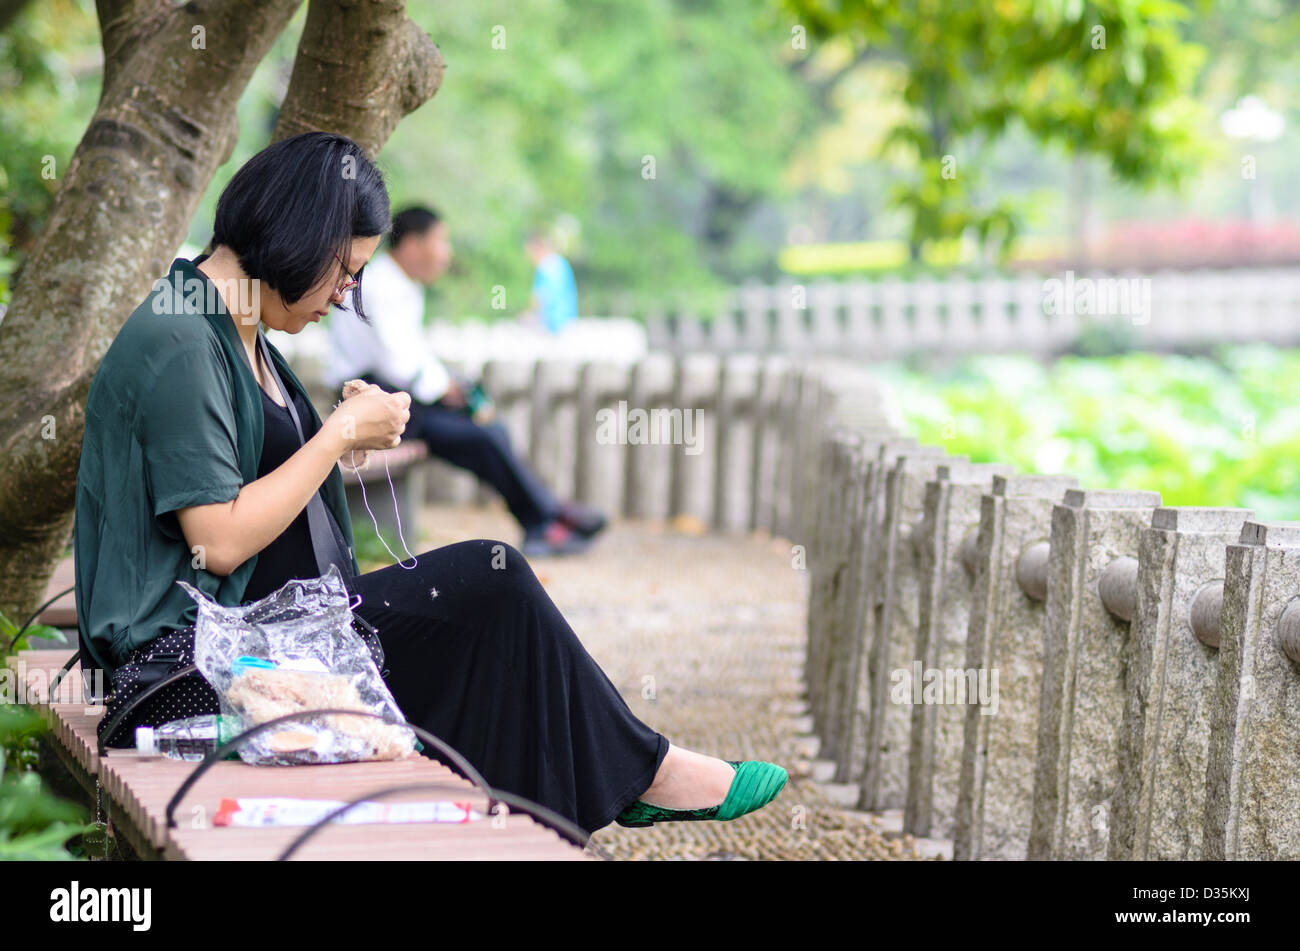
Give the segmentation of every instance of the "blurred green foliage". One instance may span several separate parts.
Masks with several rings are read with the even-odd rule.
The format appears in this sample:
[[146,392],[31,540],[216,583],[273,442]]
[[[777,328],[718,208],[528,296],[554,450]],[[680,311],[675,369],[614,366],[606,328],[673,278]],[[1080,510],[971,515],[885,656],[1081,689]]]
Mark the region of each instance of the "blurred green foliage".
[[1061,147],[1068,153],[1102,155],[1120,180],[1144,184],[1178,184],[1189,175],[1199,157],[1196,101],[1185,94],[1202,63],[1204,50],[1186,41],[1178,27],[1191,13],[1174,0],[979,0],[957,3],[934,0],[785,0],[785,5],[818,39],[850,38],[865,53],[897,68],[903,108],[880,144],[881,158],[898,151],[912,171],[890,188],[891,205],[905,213],[915,255],[928,242],[970,234],[1005,257],[1018,236],[1028,208],[1024,200],[989,194],[987,187],[988,150],[1014,123],[1041,145]]
[[896,397],[908,430],[922,441],[977,461],[1012,463],[1019,471],[1076,474],[1082,486],[1157,490],[1166,505],[1243,506],[1268,519],[1300,518],[1300,408],[1293,399],[1294,383],[1300,373],[1300,351],[1261,346],[1224,347],[1205,357],[1129,353],[1097,358],[1066,356],[1048,364],[1020,356],[972,356],[945,370],[924,371],[895,364],[879,367]]
[[[576,270],[582,312],[601,315],[623,291],[698,304],[697,296],[745,280],[777,280],[785,246],[906,239],[904,270],[941,266],[982,240],[981,268],[1021,235],[1071,233],[1086,207],[1103,217],[1186,215],[1189,191],[1174,191],[1196,169],[1195,207],[1210,215],[1242,215],[1252,190],[1238,169],[1244,145],[1223,137],[1214,120],[1244,92],[1258,92],[1290,118],[1283,140],[1248,146],[1275,183],[1278,210],[1300,209],[1300,124],[1291,93],[1300,82],[1288,50],[1300,30],[1300,11],[1271,0],[856,0],[524,0],[477,0],[472,5],[410,0],[408,13],[440,46],[448,67],[438,96],[403,120],[379,156],[395,205],[424,202],[445,213],[456,254],[450,272],[428,294],[427,319],[512,316],[527,306],[532,270],[521,241],[534,226],[552,226]],[[97,20],[92,0],[33,2],[0,37],[0,304],[7,300],[7,278],[42,228],[55,188],[96,105],[100,82]],[[241,141],[204,193],[186,239],[205,245],[218,195],[236,169],[269,141],[305,18],[305,4],[259,67],[239,103]],[[805,255],[799,274],[824,271]],[[1170,186],[1144,196],[1133,189]]]
[[19,260],[9,248],[25,249],[40,231],[67,164],[86,127],[99,95],[102,58],[99,49],[99,31],[91,0],[44,0],[31,4],[8,29],[0,33],[0,142],[5,143],[0,150],[0,306],[9,302],[9,279]]
[[78,857],[65,845],[71,840],[100,833],[101,825],[86,822],[84,811],[80,806],[52,795],[44,786],[39,775],[33,771],[35,739],[48,729],[43,719],[33,711],[10,704],[0,704],[0,747],[5,755],[0,760],[0,860],[36,861],[71,860]]
[[[354,550],[360,570],[365,573],[392,565],[397,562],[392,553],[396,553],[399,559],[404,562],[409,559],[406,547],[394,534],[382,529],[376,534],[374,523],[367,519],[353,522]],[[419,544],[418,533],[412,531],[410,527],[404,526],[403,531],[412,554],[416,556],[425,549]],[[388,487],[384,486],[385,493]]]
[[[576,270],[582,312],[598,315],[607,309],[604,292],[710,287],[771,265],[779,240],[761,243],[743,229],[746,216],[761,200],[781,190],[785,166],[817,118],[804,83],[780,61],[788,33],[749,0],[570,0],[564,3],[485,0],[465,5],[409,0],[408,13],[437,43],[447,64],[444,81],[436,97],[403,120],[378,156],[396,210],[409,202],[439,209],[448,224],[455,255],[450,272],[429,292],[428,318],[514,316],[528,306],[533,268],[524,251],[524,238],[534,226],[552,230]],[[240,104],[242,138],[230,161],[219,169],[195,216],[188,241],[205,245],[219,192],[241,164],[268,142],[305,16],[300,12],[259,68]],[[505,288],[505,308],[492,309],[497,287]]]
[[59,628],[35,623],[29,624],[18,637],[18,626],[0,611],[0,660],[5,656],[5,649],[12,653],[33,648],[32,639],[50,640],[62,644],[67,644],[67,637]]
[[[46,789],[36,771],[38,764],[37,740],[49,729],[45,720],[33,710],[15,703],[11,693],[14,683],[9,681],[0,704],[0,860],[67,860],[80,856],[93,837],[103,837],[106,831],[103,823],[87,823],[82,807],[55,796]],[[29,638],[53,639],[66,643],[66,637],[57,629],[42,625],[31,624],[16,640],[17,625],[0,613],[0,665],[9,654],[30,648]]]

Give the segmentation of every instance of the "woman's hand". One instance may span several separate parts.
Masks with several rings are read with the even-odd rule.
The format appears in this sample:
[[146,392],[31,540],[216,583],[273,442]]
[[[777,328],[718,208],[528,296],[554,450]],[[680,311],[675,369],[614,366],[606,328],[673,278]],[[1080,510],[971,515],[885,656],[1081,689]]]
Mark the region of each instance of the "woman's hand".
[[330,416],[329,423],[338,427],[345,443],[345,450],[388,449],[399,445],[406,423],[410,419],[409,406],[412,398],[404,390],[389,394],[374,384],[368,384],[364,389],[340,403]]
[[228,575],[279,537],[349,450],[387,449],[397,446],[409,418],[410,396],[404,392],[388,393],[369,383],[336,407],[313,437],[273,471],[243,486],[234,500],[185,507],[176,510],[180,527],[191,550],[203,550],[207,570],[219,575]]

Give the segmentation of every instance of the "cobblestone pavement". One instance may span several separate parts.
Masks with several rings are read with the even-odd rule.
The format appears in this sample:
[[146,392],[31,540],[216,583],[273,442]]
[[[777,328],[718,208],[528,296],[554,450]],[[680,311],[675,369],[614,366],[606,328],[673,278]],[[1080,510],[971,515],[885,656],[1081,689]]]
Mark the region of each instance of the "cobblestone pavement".
[[[790,547],[785,541],[755,536],[710,536],[691,525],[625,521],[613,524],[586,555],[533,560],[535,572],[593,657],[619,689],[636,715],[678,745],[723,758],[769,760],[787,768],[791,780],[772,805],[737,820],[665,823],[647,829],[626,829],[612,823],[592,839],[618,859],[883,859],[920,857],[912,838],[886,838],[883,818],[837,807],[825,788],[812,779],[816,741],[805,734],[800,684],[807,574],[792,567]],[[520,532],[503,509],[429,506],[422,513],[420,551],[469,538],[494,538],[518,546]]]

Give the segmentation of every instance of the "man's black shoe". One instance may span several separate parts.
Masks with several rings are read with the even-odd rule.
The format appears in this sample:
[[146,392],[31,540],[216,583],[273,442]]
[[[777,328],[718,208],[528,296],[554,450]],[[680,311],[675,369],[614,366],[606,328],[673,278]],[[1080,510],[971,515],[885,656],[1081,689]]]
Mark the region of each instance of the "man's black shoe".
[[568,502],[560,505],[557,517],[560,522],[586,538],[592,538],[607,526],[607,519],[601,512],[591,507],[575,502]]
[[560,555],[578,554],[584,552],[589,546],[589,540],[556,519],[541,528],[526,532],[521,551],[527,557],[540,557]]

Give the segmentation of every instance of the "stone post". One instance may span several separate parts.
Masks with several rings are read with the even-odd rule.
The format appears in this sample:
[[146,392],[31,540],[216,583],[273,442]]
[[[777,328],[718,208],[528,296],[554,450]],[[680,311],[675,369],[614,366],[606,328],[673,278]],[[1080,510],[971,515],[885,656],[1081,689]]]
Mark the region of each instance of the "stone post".
[[1213,695],[1202,858],[1212,860],[1300,860],[1300,681],[1300,522],[1245,522],[1239,542],[1227,547],[1219,668]]
[[722,363],[719,381],[715,430],[713,520],[713,529],[721,531],[745,530],[748,526],[751,482],[747,469],[756,437],[758,408],[758,359],[751,354],[726,357]]
[[806,552],[809,561],[810,575],[805,673],[809,704],[815,731],[825,744],[831,732],[826,716],[830,689],[836,662],[833,646],[838,640],[836,626],[848,586],[849,558],[856,500],[860,495],[860,486],[854,476],[862,450],[859,439],[845,429],[836,429],[826,435],[822,446],[821,467],[824,477],[819,493],[818,525]]
[[814,451],[826,422],[828,411],[833,401],[823,380],[822,368],[805,361],[798,367],[796,399],[791,426],[790,450],[792,454],[790,489],[791,493],[788,521],[782,533],[787,539],[800,540],[808,534],[811,513],[810,498],[817,486],[816,456]]
[[1136,607],[1137,554],[1140,537],[1160,502],[1159,492],[1071,489],[1053,510],[1047,594],[1047,621],[1044,631],[1043,672],[1034,785],[1034,806],[1027,858],[1034,859],[1104,859],[1109,848],[1110,813],[1118,779],[1119,741],[1125,705],[1130,626]]
[[[825,646],[818,663],[818,678],[824,694],[820,735],[825,757],[841,766],[854,715],[849,694],[851,675],[861,655],[865,624],[866,586],[872,575],[870,570],[878,536],[873,527],[873,467],[884,447],[896,438],[890,431],[854,432],[855,439],[847,442],[839,472],[847,484],[842,497],[842,511],[830,515],[835,522],[836,554],[833,603],[828,606]],[[915,448],[915,440],[904,440],[906,445]]]
[[688,432],[695,443],[694,447],[678,442],[674,434],[671,439],[669,499],[670,516],[692,516],[705,526],[711,521],[712,494],[710,490],[713,460],[704,447],[710,447],[716,421],[716,402],[718,386],[719,360],[715,354],[688,354],[675,361],[672,407],[658,425],[650,423],[650,429],[659,431],[656,441],[662,444],[665,440],[662,429],[679,427],[684,440]]
[[784,389],[784,378],[789,369],[789,363],[784,357],[762,357],[757,385],[754,435],[750,468],[751,482],[749,495],[750,503],[750,529],[772,531],[775,524],[775,494],[778,478],[780,431],[778,410],[780,397]]
[[535,365],[533,384],[533,404],[529,445],[530,461],[535,472],[558,498],[572,497],[576,457],[575,439],[577,431],[576,404],[578,381],[578,365],[572,361],[539,360]]
[[909,437],[889,435],[865,445],[860,479],[861,501],[852,514],[854,546],[850,551],[849,582],[852,587],[849,600],[845,602],[853,620],[836,630],[844,640],[837,649],[828,692],[828,722],[830,733],[826,747],[827,757],[836,763],[835,781],[843,783],[859,782],[865,757],[864,746],[867,734],[865,701],[859,700],[866,688],[862,685],[870,632],[869,613],[875,603],[880,574],[875,568],[882,546],[884,499],[887,473],[902,452],[931,452]]
[[626,364],[590,361],[580,367],[577,398],[577,425],[574,498],[608,512],[621,511],[623,480],[623,467],[626,461],[625,447],[631,434],[615,423],[625,418],[619,411],[619,401],[627,405],[628,369]]
[[771,531],[773,535],[785,538],[791,537],[797,468],[796,438],[801,421],[798,413],[803,365],[791,361],[780,376],[780,392],[772,414],[774,459],[771,501]]
[[[919,621],[914,664],[919,663],[922,678],[938,677],[936,681],[925,680],[925,702],[912,705],[907,784],[903,831],[925,838],[935,834],[951,838],[957,798],[966,704],[979,702],[978,683],[965,676],[966,645],[982,494],[990,492],[993,475],[1010,475],[1010,465],[944,463],[937,467],[936,478],[925,485],[924,512],[918,531],[919,553]],[[931,702],[929,683],[937,684],[939,702]],[[954,689],[959,696],[948,696],[948,688]]]
[[906,794],[908,749],[910,744],[911,694],[897,679],[912,672],[918,623],[919,566],[915,541],[915,527],[921,516],[926,482],[934,478],[939,464],[968,459],[948,456],[938,447],[923,447],[919,452],[902,453],[886,477],[882,546],[872,562],[879,573],[874,589],[877,603],[867,602],[868,642],[859,701],[865,701],[866,727],[859,808],[870,810],[902,808]]
[[512,448],[522,457],[526,458],[529,452],[532,370],[531,363],[518,360],[505,361],[489,360],[484,363],[482,377],[485,389],[492,399],[496,409],[496,417],[506,428],[510,435]]
[[966,644],[966,668],[984,671],[991,687],[997,684],[996,706],[966,706],[954,833],[955,860],[1024,859],[1027,848],[1042,664],[1047,562],[1052,507],[1078,480],[1066,475],[994,475],[991,492],[983,496],[975,550],[975,571]]
[[1199,860],[1202,828],[1196,817],[1203,816],[1211,704],[1219,659],[1220,614],[1223,598],[1226,546],[1239,538],[1244,521],[1252,514],[1246,509],[1163,507],[1154,511],[1151,527],[1141,532],[1135,614],[1130,641],[1134,650],[1120,747],[1119,782],[1111,814],[1108,859]]
[[[651,444],[630,445],[626,447],[624,470],[623,513],[632,518],[666,518],[669,513],[669,501],[667,489],[671,467],[670,458],[675,447]],[[669,408],[673,397],[673,361],[664,354],[649,354],[632,367],[629,383],[628,404],[649,412],[655,408]]]

